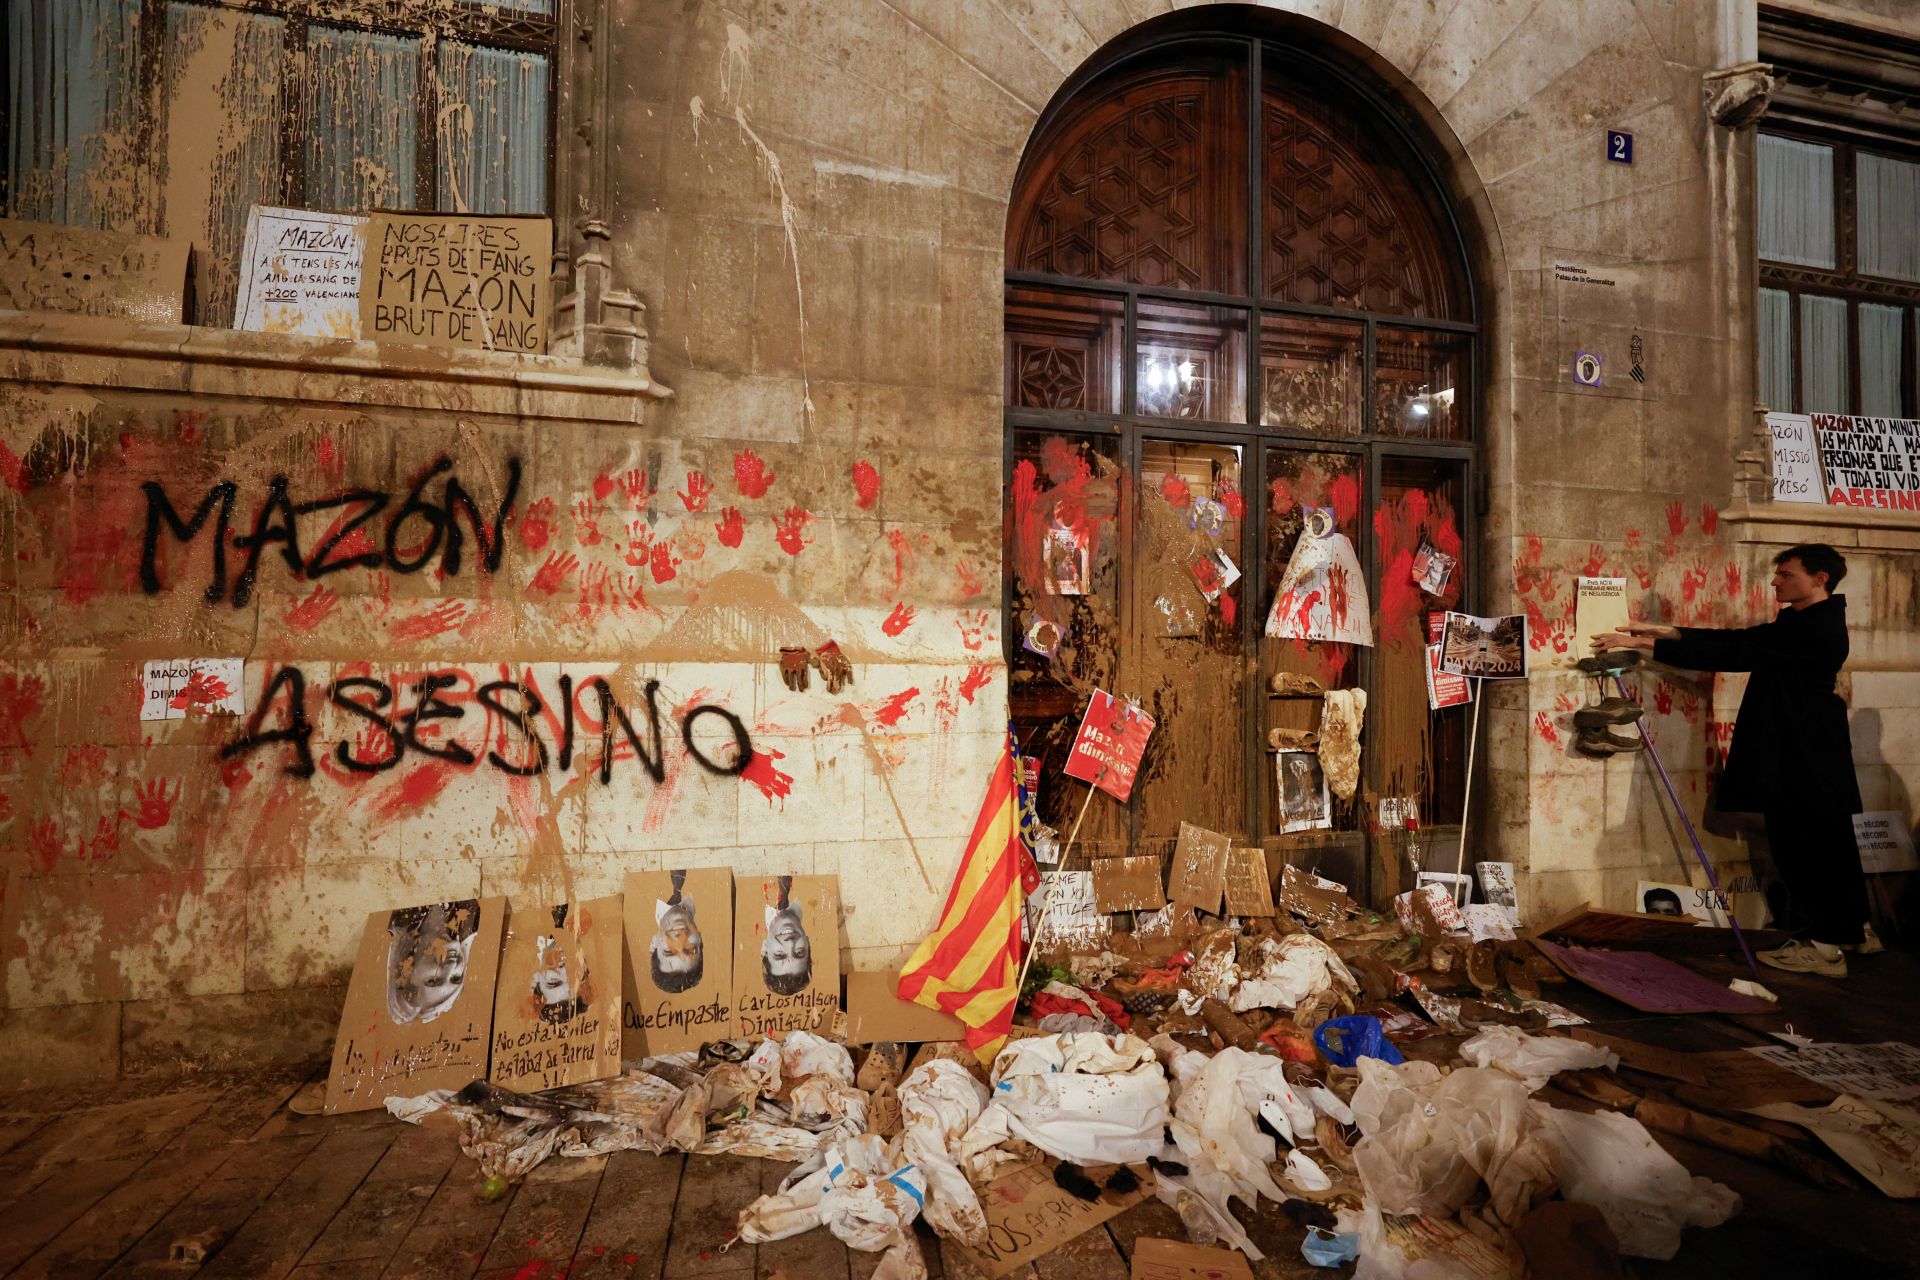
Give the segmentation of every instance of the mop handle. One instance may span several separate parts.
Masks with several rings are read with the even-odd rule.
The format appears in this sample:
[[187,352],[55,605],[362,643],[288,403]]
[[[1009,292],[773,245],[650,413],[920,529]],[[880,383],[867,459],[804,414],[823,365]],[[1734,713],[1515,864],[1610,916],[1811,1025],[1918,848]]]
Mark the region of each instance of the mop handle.
[[[1733,912],[1731,901],[1720,894],[1717,878],[1692,821],[1678,798],[1676,791],[1642,719],[1636,722],[1636,727],[1669,797],[1684,825],[1698,859],[1716,896],[1727,903],[1726,914],[1747,965],[1756,980],[1760,978],[1754,956]],[[1620,674],[1614,671],[1613,676],[1620,697],[1632,700]]]

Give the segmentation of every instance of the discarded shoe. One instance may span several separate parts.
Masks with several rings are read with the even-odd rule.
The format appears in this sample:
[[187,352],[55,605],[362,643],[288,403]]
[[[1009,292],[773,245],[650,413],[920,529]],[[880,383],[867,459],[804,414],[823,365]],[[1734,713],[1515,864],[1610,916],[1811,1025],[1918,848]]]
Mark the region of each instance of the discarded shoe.
[[1321,682],[1311,675],[1293,672],[1276,672],[1271,679],[1270,688],[1273,696],[1306,698],[1323,696],[1325,689]]
[[1639,752],[1645,747],[1644,739],[1638,735],[1630,737],[1614,733],[1605,729],[1581,729],[1574,743],[1576,751],[1594,758],[1606,758],[1616,754]]
[[1609,675],[1637,668],[1642,662],[1642,651],[1637,649],[1615,649],[1581,658],[1575,665],[1580,671],[1593,675]]
[[1316,731],[1282,728],[1274,728],[1269,731],[1268,741],[1270,751],[1316,751],[1319,744],[1319,735]]
[[1486,939],[1475,943],[1468,952],[1466,962],[1466,971],[1469,981],[1481,992],[1490,992],[1500,987],[1499,964],[1499,953],[1492,940]]
[[1580,708],[1574,712],[1573,721],[1576,728],[1583,730],[1628,725],[1640,719],[1644,709],[1637,703],[1624,697],[1610,696],[1597,703]]
[[1847,967],[1844,955],[1831,959],[1826,958],[1812,945],[1803,941],[1795,940],[1778,949],[1759,953],[1757,959],[1770,966],[1787,972],[1808,973],[1837,978],[1847,977]]
[[1858,944],[1841,944],[1842,951],[1851,951],[1862,955],[1882,953],[1885,949],[1884,944],[1878,937],[1870,923],[1863,925],[1863,941]]

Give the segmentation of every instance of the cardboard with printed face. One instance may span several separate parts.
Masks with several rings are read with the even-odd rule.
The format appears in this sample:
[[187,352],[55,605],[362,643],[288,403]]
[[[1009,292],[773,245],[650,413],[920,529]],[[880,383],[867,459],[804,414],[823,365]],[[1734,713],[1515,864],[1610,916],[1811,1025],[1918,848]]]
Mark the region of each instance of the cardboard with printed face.
[[733,971],[735,1021],[740,1037],[782,1038],[787,1031],[802,1030],[824,1034],[839,1010],[839,898],[835,876],[764,876],[734,878],[735,912]]
[[525,1093],[609,1078],[620,1071],[621,898],[609,897],[571,904],[516,906],[510,911],[495,1001],[490,1081]]
[[369,915],[349,984],[329,1075],[325,1111],[330,1114],[375,1109],[389,1096],[414,1096],[437,1089],[457,1089],[487,1075],[496,981],[507,909],[505,898],[457,900],[375,912]]
[[624,880],[624,920],[625,948],[622,1020],[622,1057],[632,1059],[699,1048],[703,1044],[733,1036],[733,876],[726,867],[630,873]]

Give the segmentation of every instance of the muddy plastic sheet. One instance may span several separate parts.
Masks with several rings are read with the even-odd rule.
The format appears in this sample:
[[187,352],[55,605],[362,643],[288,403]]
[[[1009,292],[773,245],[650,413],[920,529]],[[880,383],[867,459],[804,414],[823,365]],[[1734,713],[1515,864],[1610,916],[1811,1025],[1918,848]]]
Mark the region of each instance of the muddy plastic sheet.
[[1739,1014],[1769,1012],[1776,1007],[1765,1001],[1739,994],[1655,953],[1639,951],[1619,951],[1566,948],[1536,937],[1535,945],[1569,976],[1642,1012],[1666,1014],[1717,1013]]

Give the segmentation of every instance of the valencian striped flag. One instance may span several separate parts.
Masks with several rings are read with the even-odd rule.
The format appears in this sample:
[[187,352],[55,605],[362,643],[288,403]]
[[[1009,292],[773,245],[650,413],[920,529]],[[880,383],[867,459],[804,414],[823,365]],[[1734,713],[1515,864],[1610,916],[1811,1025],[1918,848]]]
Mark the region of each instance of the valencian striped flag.
[[966,1025],[966,1041],[982,1062],[990,1063],[1009,1035],[1016,1002],[1021,955],[1020,926],[1024,895],[1037,884],[1037,871],[1019,836],[1012,747],[1007,741],[1000,758],[938,924],[903,968],[898,990],[900,998],[949,1013]]

